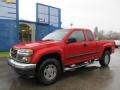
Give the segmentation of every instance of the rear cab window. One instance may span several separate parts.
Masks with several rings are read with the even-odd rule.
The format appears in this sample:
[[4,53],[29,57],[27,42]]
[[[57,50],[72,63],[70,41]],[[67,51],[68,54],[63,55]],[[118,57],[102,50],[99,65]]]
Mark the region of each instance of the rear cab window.
[[87,32],[86,30],[86,36],[87,34],[88,41],[94,41],[94,38],[92,32],[88,30]]

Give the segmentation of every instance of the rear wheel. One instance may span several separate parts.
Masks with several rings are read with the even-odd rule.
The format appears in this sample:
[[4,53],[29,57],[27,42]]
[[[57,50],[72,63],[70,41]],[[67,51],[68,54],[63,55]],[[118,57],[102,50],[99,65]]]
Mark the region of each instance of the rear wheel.
[[60,66],[59,62],[55,59],[51,58],[52,59],[48,59],[44,61],[40,66],[39,64],[37,71],[37,75],[36,75],[39,82],[41,82],[43,84],[48,85],[56,82],[61,72]]
[[99,62],[101,66],[106,67],[109,65],[110,61],[110,52],[109,51],[105,51],[101,59],[99,59]]

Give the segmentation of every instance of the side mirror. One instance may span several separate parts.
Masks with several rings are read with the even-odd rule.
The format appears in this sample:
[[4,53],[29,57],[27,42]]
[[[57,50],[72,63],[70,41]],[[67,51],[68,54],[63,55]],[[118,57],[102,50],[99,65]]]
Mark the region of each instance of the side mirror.
[[74,38],[69,38],[67,41],[68,45],[70,43],[74,43],[78,41]]

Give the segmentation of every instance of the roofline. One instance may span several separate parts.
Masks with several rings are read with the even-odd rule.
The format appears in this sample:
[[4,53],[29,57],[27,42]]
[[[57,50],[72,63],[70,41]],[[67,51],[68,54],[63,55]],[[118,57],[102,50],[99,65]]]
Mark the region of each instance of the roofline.
[[66,30],[87,30],[85,31],[90,30],[92,29],[84,28],[69,28]]
[[23,22],[30,23],[35,23],[37,22],[25,20],[19,20],[19,22]]
[[24,20],[19,20],[19,22],[30,23],[38,24],[45,25],[50,25],[46,23],[41,23],[32,21]]

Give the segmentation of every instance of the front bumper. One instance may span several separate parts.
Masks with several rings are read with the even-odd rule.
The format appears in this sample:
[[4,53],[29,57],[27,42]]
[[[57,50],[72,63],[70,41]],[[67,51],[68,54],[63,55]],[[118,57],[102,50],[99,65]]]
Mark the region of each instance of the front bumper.
[[8,65],[10,65],[18,74],[30,76],[32,75],[33,76],[35,74],[36,64],[28,64],[20,63],[16,61],[13,59],[9,59],[8,61]]

